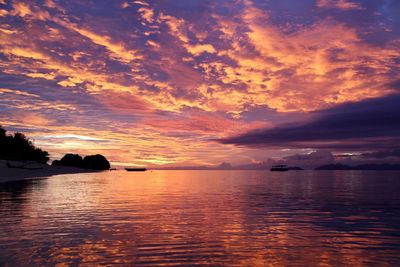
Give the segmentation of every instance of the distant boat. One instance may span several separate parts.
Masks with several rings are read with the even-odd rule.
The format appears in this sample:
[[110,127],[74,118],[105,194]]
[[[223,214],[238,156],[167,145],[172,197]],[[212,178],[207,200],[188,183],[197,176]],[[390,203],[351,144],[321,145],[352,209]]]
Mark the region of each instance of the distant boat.
[[271,167],[270,171],[288,171],[289,169],[287,165],[275,165]]
[[148,170],[145,168],[125,168],[126,171],[131,171],[142,172]]

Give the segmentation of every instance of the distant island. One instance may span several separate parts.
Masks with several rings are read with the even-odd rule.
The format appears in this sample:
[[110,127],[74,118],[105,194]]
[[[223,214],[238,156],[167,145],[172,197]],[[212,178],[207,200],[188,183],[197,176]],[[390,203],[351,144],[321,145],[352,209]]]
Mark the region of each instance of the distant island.
[[0,182],[35,177],[41,177],[60,174],[86,172],[90,172],[110,169],[110,163],[104,156],[99,154],[82,157],[77,154],[73,154],[69,153],[59,160],[54,160],[51,166],[46,163],[50,160],[48,152],[34,146],[34,144],[23,134],[18,132],[13,134],[7,134],[6,130],[0,126]]
[[[171,167],[173,166],[155,168],[153,169],[168,170],[261,170],[270,170],[271,166],[271,164],[261,163],[250,164],[233,166],[229,163],[225,162],[222,162],[221,164],[213,166],[177,166]],[[289,166],[288,169],[291,170],[304,170],[303,168],[296,166]]]
[[334,164],[331,164],[319,166],[320,167],[315,168],[315,170],[400,170],[400,164],[365,164],[353,166],[346,165],[338,163]]
[[86,156],[84,158],[77,154],[67,153],[63,158],[59,160],[54,160],[51,165],[58,166],[62,166],[75,167],[96,170],[106,170],[110,169],[110,164],[108,160],[102,155],[99,154]]

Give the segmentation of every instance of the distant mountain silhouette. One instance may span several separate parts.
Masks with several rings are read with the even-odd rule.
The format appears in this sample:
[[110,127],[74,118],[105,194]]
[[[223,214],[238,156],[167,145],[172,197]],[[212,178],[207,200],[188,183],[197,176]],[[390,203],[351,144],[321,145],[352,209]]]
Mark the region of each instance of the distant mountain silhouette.
[[205,166],[164,166],[166,167],[153,168],[153,169],[170,170],[212,170],[216,168],[212,168]]
[[[235,166],[230,164],[231,163],[223,162],[221,164],[213,166],[187,166],[165,167],[161,167],[157,169],[168,170],[270,170],[270,169],[273,164],[270,162],[250,163],[252,164],[239,165]],[[287,168],[290,170],[303,170],[303,168],[294,166],[292,166]]]
[[352,170],[353,168],[351,166],[345,165],[338,163],[334,164],[329,164],[320,166],[314,169],[317,170]]
[[94,155],[90,155],[83,158],[80,155],[76,154],[69,153],[65,155],[64,155],[62,159],[60,160],[54,160],[51,165],[60,166],[65,166],[82,168],[96,170],[106,170],[110,169],[110,164],[108,160],[102,155],[98,154]]
[[228,170],[232,169],[232,165],[231,164],[226,162],[222,162],[219,166],[216,167],[216,169],[224,170]]
[[23,134],[18,132],[13,135],[8,135],[5,130],[0,125],[0,159],[18,161],[34,161],[40,163],[46,163],[49,159],[49,154],[48,152],[34,146],[32,142]]
[[338,163],[336,164],[330,164],[317,167],[315,170],[400,170],[400,164],[365,164],[354,166],[350,166]]

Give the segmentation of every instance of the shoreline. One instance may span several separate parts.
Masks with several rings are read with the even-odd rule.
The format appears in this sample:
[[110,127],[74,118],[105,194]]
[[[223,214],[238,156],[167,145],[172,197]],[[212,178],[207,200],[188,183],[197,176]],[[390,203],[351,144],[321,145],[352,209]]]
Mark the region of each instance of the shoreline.
[[50,176],[64,174],[87,173],[99,172],[100,171],[78,168],[74,167],[56,166],[35,163],[34,166],[41,169],[25,169],[11,168],[7,167],[6,163],[9,162],[16,165],[22,162],[14,161],[0,160],[0,183],[10,182],[14,181],[30,179],[42,178]]

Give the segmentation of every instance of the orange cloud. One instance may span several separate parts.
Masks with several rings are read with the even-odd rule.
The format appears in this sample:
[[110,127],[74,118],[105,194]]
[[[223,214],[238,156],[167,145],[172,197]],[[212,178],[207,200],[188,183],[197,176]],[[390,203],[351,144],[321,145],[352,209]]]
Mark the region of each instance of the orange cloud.
[[[231,40],[231,48],[217,51],[213,44],[192,42],[188,37],[192,27],[185,20],[161,13],[157,18],[151,7],[144,7],[139,9],[144,19],[149,22],[166,23],[183,48],[194,57],[177,58],[169,65],[163,66],[164,70],[170,75],[171,79],[166,82],[151,82],[146,75],[136,75],[136,81],[142,81],[148,85],[153,84],[166,89],[158,93],[144,91],[134,84],[128,85],[110,81],[106,74],[89,71],[83,66],[66,66],[57,62],[50,56],[35,48],[21,47],[10,44],[2,50],[5,54],[28,58],[44,62],[41,66],[47,68],[56,75],[66,75],[67,78],[58,82],[61,86],[70,87],[86,82],[88,91],[97,94],[104,90],[119,92],[140,93],[142,98],[160,109],[176,111],[186,106],[195,107],[208,111],[220,110],[239,116],[245,106],[254,105],[263,105],[282,111],[314,110],[337,103],[360,100],[366,97],[374,97],[388,93],[392,90],[386,87],[386,71],[381,67],[395,65],[396,49],[389,47],[378,50],[362,42],[355,30],[330,20],[321,21],[312,26],[291,34],[285,34],[278,28],[270,24],[266,13],[254,7],[251,1],[244,1],[245,9],[240,20],[248,30],[239,40],[238,23],[215,16],[219,23],[223,39]],[[46,19],[56,23],[91,40],[94,44],[105,47],[110,53],[111,58],[128,64],[143,57],[135,51],[126,48],[124,44],[112,41],[109,36],[100,35],[59,17],[41,15],[36,19]],[[237,63],[233,65],[218,61],[201,63],[197,65],[185,64],[181,61],[191,62],[204,52],[230,58]],[[44,11],[39,12],[38,8],[22,3],[14,6],[14,15],[25,16],[37,16],[37,14],[49,14]],[[187,95],[198,96],[190,98],[178,96],[174,91],[175,86],[185,88]],[[361,67],[367,65],[371,73],[364,75],[357,70]],[[337,6],[351,6],[349,1],[337,1]],[[83,56],[78,51],[72,54],[75,61]],[[156,48],[162,47],[151,40],[147,43]],[[328,5],[331,1],[320,1],[319,6]],[[252,52],[249,47],[256,48]],[[132,69],[138,69],[135,64]]]
[[47,80],[54,80],[56,77],[57,76],[53,73],[39,73],[35,72],[37,73],[27,73],[26,76],[34,78],[43,78]]
[[194,56],[198,56],[205,52],[211,53],[215,53],[216,51],[213,45],[205,43],[200,43],[192,44],[190,39],[187,34],[189,30],[188,29],[190,25],[186,25],[185,20],[177,18],[173,16],[167,15],[162,14],[159,18],[159,22],[165,22],[169,27],[172,35],[182,42],[183,47],[191,54]]
[[212,53],[216,53],[216,51],[214,47],[210,44],[199,44],[197,45],[189,45],[188,44],[187,49],[192,55],[196,56],[201,54],[205,52]]
[[16,2],[18,3],[13,2],[13,10],[12,14],[15,15],[17,15],[23,17],[27,15],[31,14],[31,10],[29,6],[25,3],[21,2]]
[[[23,17],[27,16],[31,16],[36,19],[41,20],[49,20],[54,22],[68,29],[76,32],[92,41],[95,44],[105,47],[110,53],[111,57],[124,62],[128,63],[134,60],[140,59],[142,58],[137,51],[128,49],[122,44],[117,42],[112,41],[110,37],[105,35],[101,35],[72,23],[65,19],[56,17],[50,16],[48,12],[35,7],[35,10],[32,10],[28,4],[21,2],[13,3],[13,15],[17,15]],[[51,2],[47,2],[47,6],[53,7],[57,7],[54,2],[50,1]]]
[[[292,26],[297,30],[287,31],[275,23],[270,13],[258,7],[251,1],[238,1],[227,7],[231,13],[226,17],[211,6],[201,16],[192,18],[184,13],[162,8],[162,3],[127,1],[115,5],[122,16],[113,18],[112,27],[109,18],[97,17],[89,12],[87,16],[75,17],[71,10],[67,12],[56,1],[46,0],[40,5],[32,1],[13,1],[11,10],[3,17],[0,32],[0,51],[4,59],[0,63],[2,73],[18,80],[10,79],[17,89],[0,89],[3,107],[46,114],[50,111],[70,118],[73,127],[62,127],[52,120],[47,127],[52,135],[69,136],[84,132],[97,140],[110,139],[113,145],[71,138],[52,144],[46,137],[46,131],[37,132],[40,142],[58,153],[57,144],[64,148],[76,148],[80,151],[118,151],[113,160],[124,163],[134,158],[137,164],[175,164],[179,162],[207,164],[223,161],[224,154],[231,153],[237,161],[242,159],[249,150],[207,142],[211,137],[229,135],[268,125],[269,115],[265,115],[264,122],[245,121],[246,112],[256,108],[284,113],[291,111],[301,113],[325,108],[340,103],[381,96],[394,91],[387,85],[395,79],[398,59],[398,42],[394,41],[378,46],[366,42],[358,30],[333,18],[322,17],[310,24]],[[317,2],[318,8],[357,9],[362,7],[350,1],[321,0]],[[43,96],[25,92],[31,84],[34,92],[43,85]],[[15,120],[7,124],[3,115],[4,125],[20,126],[25,122]],[[13,24],[13,16],[18,16],[19,25]],[[102,129],[95,129],[94,122],[98,123]],[[94,109],[88,102],[97,103]],[[126,25],[126,17],[132,24]],[[65,97],[70,92],[72,97]]]
[[317,6],[320,8],[336,8],[344,10],[358,9],[362,9],[362,8],[359,4],[346,0],[317,0]]
[[40,96],[33,94],[29,93],[24,91],[12,89],[2,88],[0,88],[0,95],[5,94],[13,94],[18,95],[32,97],[37,98]]
[[111,56],[114,58],[122,61],[128,63],[134,60],[143,58],[139,55],[138,55],[137,51],[126,49],[123,44],[113,42],[110,37],[97,34],[91,31],[86,29],[80,28],[72,24],[62,22],[61,25],[68,27],[68,28],[77,32],[83,36],[89,39],[94,43],[98,45],[104,46],[106,48],[111,52]]
[[145,7],[141,7],[143,8],[139,8],[138,10],[141,14],[143,18],[144,18],[146,22],[151,23],[155,22],[154,21],[154,12],[151,8]]
[[[237,66],[227,65],[219,63],[202,64],[205,69],[216,68],[220,74],[220,80],[226,84],[241,84],[246,86],[247,90],[242,93],[235,91],[227,91],[223,87],[218,90],[221,96],[232,96],[235,108],[239,109],[246,103],[269,106],[280,111],[308,111],[323,108],[332,104],[359,100],[370,97],[376,97],[390,93],[393,90],[386,85],[391,67],[384,71],[381,66],[395,66],[395,58],[399,55],[395,47],[386,47],[379,50],[361,41],[355,30],[330,20],[326,20],[292,34],[286,34],[266,22],[268,15],[253,6],[250,1],[246,1],[247,7],[243,15],[243,20],[249,30],[247,35],[250,45],[255,48],[256,52],[251,51],[246,47],[234,41],[231,50],[220,51],[220,55],[226,55],[237,62]],[[364,66],[369,69],[369,74],[364,74],[358,70]],[[235,24],[223,21],[222,27]],[[232,30],[227,32],[235,32],[235,25]],[[235,94],[241,95],[237,100]]]

